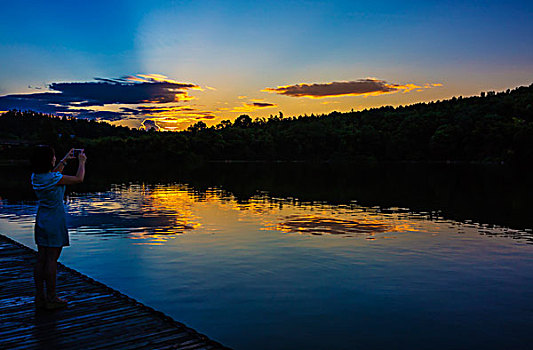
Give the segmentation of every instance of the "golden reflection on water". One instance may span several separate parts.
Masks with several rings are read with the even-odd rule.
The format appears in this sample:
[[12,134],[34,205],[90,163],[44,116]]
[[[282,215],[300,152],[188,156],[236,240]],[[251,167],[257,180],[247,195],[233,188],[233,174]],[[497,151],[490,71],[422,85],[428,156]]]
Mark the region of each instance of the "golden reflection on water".
[[317,235],[329,234],[338,235],[365,235],[372,236],[377,233],[411,231],[417,230],[413,225],[405,222],[401,223],[393,223],[382,220],[374,219],[349,220],[336,217],[323,217],[312,215],[291,215],[286,217],[284,221],[278,223],[269,227],[285,233],[295,233]]
[[[159,217],[163,216],[171,220],[165,224],[149,229],[144,229],[132,232],[130,238],[143,240],[142,244],[159,245],[163,244],[171,238],[185,233],[186,231],[198,229],[201,225],[198,216],[194,214],[192,208],[197,199],[185,186],[181,185],[171,187],[167,186],[159,186],[152,188],[142,187],[143,204],[142,207],[143,216],[148,217]],[[140,193],[135,194],[140,195]]]
[[[355,237],[365,238],[370,240],[377,239],[406,237],[403,233],[418,232],[434,234],[454,232],[461,233],[469,224],[442,219],[438,213],[424,212],[412,212],[405,208],[391,208],[367,207],[359,205],[355,202],[341,205],[335,205],[322,202],[302,202],[295,198],[275,198],[266,193],[259,193],[246,200],[240,200],[220,189],[213,188],[202,191],[196,191],[184,184],[152,185],[129,184],[117,186],[109,192],[100,194],[75,197],[71,202],[73,214],[82,216],[82,222],[72,231],[83,234],[121,235],[138,241],[134,244],[161,245],[172,239],[187,233],[206,234],[224,234],[228,233],[246,235],[259,231],[274,231],[289,235]],[[486,235],[513,235],[512,230],[471,224],[480,233]],[[520,232],[514,236],[531,240],[531,232]]]
[[[221,227],[235,226],[242,222],[248,222],[256,225],[257,230],[277,231],[287,234],[293,233],[312,236],[323,235],[342,235],[346,237],[357,236],[375,240],[378,234],[394,232],[408,232],[420,231],[421,221],[403,218],[398,214],[385,214],[377,212],[374,208],[367,208],[356,205],[346,205],[336,206],[323,203],[301,203],[294,199],[274,199],[265,194],[259,194],[244,202],[218,189],[209,189],[204,192],[195,192],[185,185],[160,185],[152,187],[136,186],[125,188],[121,195],[130,198],[128,205],[130,214],[137,212],[144,218],[156,218],[161,220],[161,224],[150,227],[140,227],[132,228],[129,238],[138,239],[140,244],[160,245],[177,236],[192,231],[219,231]],[[392,238],[380,234],[379,238]],[[432,225],[427,220],[423,226]]]
[[[436,212],[413,212],[405,208],[391,208],[367,207],[359,205],[355,202],[339,205],[322,202],[302,202],[295,198],[275,198],[261,191],[247,200],[240,200],[222,189],[213,188],[197,192],[187,185],[179,184],[152,185],[134,184],[115,185],[109,192],[71,196],[68,201],[69,211],[74,220],[69,230],[80,237],[86,235],[119,236],[136,240],[135,244],[161,245],[170,240],[188,233],[203,234],[236,234],[249,238],[259,231],[278,232],[285,234],[312,237],[320,236],[365,238],[369,240],[391,238],[414,239],[419,236],[403,235],[414,232],[436,235],[443,233],[463,234],[471,229],[481,235],[513,238],[533,242],[532,229],[517,230],[469,221],[460,222],[446,219]],[[29,228],[33,226],[35,213],[26,213],[27,205],[10,205],[0,202],[6,212],[1,217],[25,223]]]

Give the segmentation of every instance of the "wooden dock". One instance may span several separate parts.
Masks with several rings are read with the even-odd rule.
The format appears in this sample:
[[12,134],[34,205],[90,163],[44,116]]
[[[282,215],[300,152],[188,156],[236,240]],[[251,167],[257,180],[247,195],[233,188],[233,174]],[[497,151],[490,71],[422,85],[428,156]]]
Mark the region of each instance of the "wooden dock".
[[58,295],[69,300],[69,308],[51,311],[35,308],[34,301],[33,264],[35,260],[35,251],[0,234],[0,349],[185,349],[228,349],[222,345],[191,329],[158,311],[144,305],[113,289],[61,264],[58,267]]

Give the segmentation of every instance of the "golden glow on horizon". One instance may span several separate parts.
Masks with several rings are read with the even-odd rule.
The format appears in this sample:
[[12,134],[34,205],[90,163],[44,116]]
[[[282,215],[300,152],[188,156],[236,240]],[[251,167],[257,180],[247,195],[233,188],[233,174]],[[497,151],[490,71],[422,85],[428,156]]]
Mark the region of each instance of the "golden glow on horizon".
[[182,116],[178,118],[166,117],[162,117],[146,118],[143,122],[143,126],[140,127],[143,129],[149,129],[145,123],[149,122],[153,122],[157,130],[166,131],[178,131],[186,129],[189,126],[199,121],[204,120],[211,119],[205,116],[199,115],[192,115],[189,117],[184,117]]
[[[436,87],[443,87],[442,83],[408,84],[392,84],[376,78],[367,78],[354,81],[334,82],[318,84],[302,84],[280,86],[261,90],[257,86],[245,88],[241,90],[231,87],[215,88],[210,85],[222,86],[219,80],[204,81],[200,84],[192,83],[181,83],[162,74],[137,74],[115,79],[117,85],[130,81],[132,83],[157,83],[166,82],[185,87],[160,87],[166,95],[164,99],[158,100],[158,95],[137,103],[112,103],[101,105],[84,105],[86,101],[73,101],[70,106],[71,112],[67,110],[58,113],[81,117],[92,112],[111,112],[115,115],[102,113],[101,120],[112,119],[108,123],[143,129],[145,123],[157,125],[156,130],[180,131],[202,120],[209,126],[215,125],[226,119],[235,120],[239,114],[248,114],[253,118],[266,118],[280,111],[286,116],[313,115],[327,114],[333,111],[344,112],[355,111],[387,105],[394,106],[430,101],[443,97],[431,91]],[[360,92],[349,92],[350,88],[365,91],[379,89],[384,91]],[[290,88],[294,89],[285,94],[282,92]],[[261,95],[265,96],[265,92],[269,94],[266,101]],[[405,94],[408,92],[418,92],[415,94]],[[285,98],[289,97],[306,97],[304,98]],[[399,91],[403,94],[393,94]]]

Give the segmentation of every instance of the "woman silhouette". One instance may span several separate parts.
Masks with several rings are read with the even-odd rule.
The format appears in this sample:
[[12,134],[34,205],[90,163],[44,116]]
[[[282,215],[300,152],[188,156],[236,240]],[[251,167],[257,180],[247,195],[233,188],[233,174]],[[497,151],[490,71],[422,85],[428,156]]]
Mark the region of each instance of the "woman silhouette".
[[[39,146],[35,149],[32,159],[33,173],[31,177],[32,185],[38,200],[38,207],[35,225],[35,240],[38,247],[37,261],[34,268],[34,277],[36,288],[35,305],[39,308],[43,307],[49,309],[59,308],[67,306],[68,302],[58,297],[56,291],[57,262],[63,247],[69,245],[69,239],[66,221],[66,215],[63,200],[66,185],[81,183],[84,179],[86,156],[82,150],[77,156],[79,163],[76,176],[63,175],[62,172],[68,160],[74,159],[74,149],[71,149],[57,165],[54,149],[49,146]],[[46,282],[46,294],[43,286]]]

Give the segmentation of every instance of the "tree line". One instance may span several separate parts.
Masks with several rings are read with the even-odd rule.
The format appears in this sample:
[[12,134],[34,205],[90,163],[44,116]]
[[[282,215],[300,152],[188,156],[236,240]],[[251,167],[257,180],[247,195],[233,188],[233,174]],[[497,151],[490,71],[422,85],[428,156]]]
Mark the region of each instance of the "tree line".
[[179,165],[185,162],[235,160],[250,161],[451,161],[505,162],[515,164],[530,164],[533,160],[533,85],[497,93],[491,92],[468,98],[456,97],[446,100],[395,107],[388,106],[344,113],[337,112],[286,117],[281,114],[266,118],[253,118],[248,115],[241,115],[233,121],[226,120],[209,127],[203,122],[199,122],[180,132],[163,132],[147,131],[112,125],[104,122],[46,115],[30,111],[9,111],[0,116],[0,145],[3,158],[23,157],[27,152],[24,146],[15,146],[17,141],[21,144],[43,143],[50,144],[60,151],[73,147],[85,149],[92,162],[103,164],[133,164],[162,162]]

